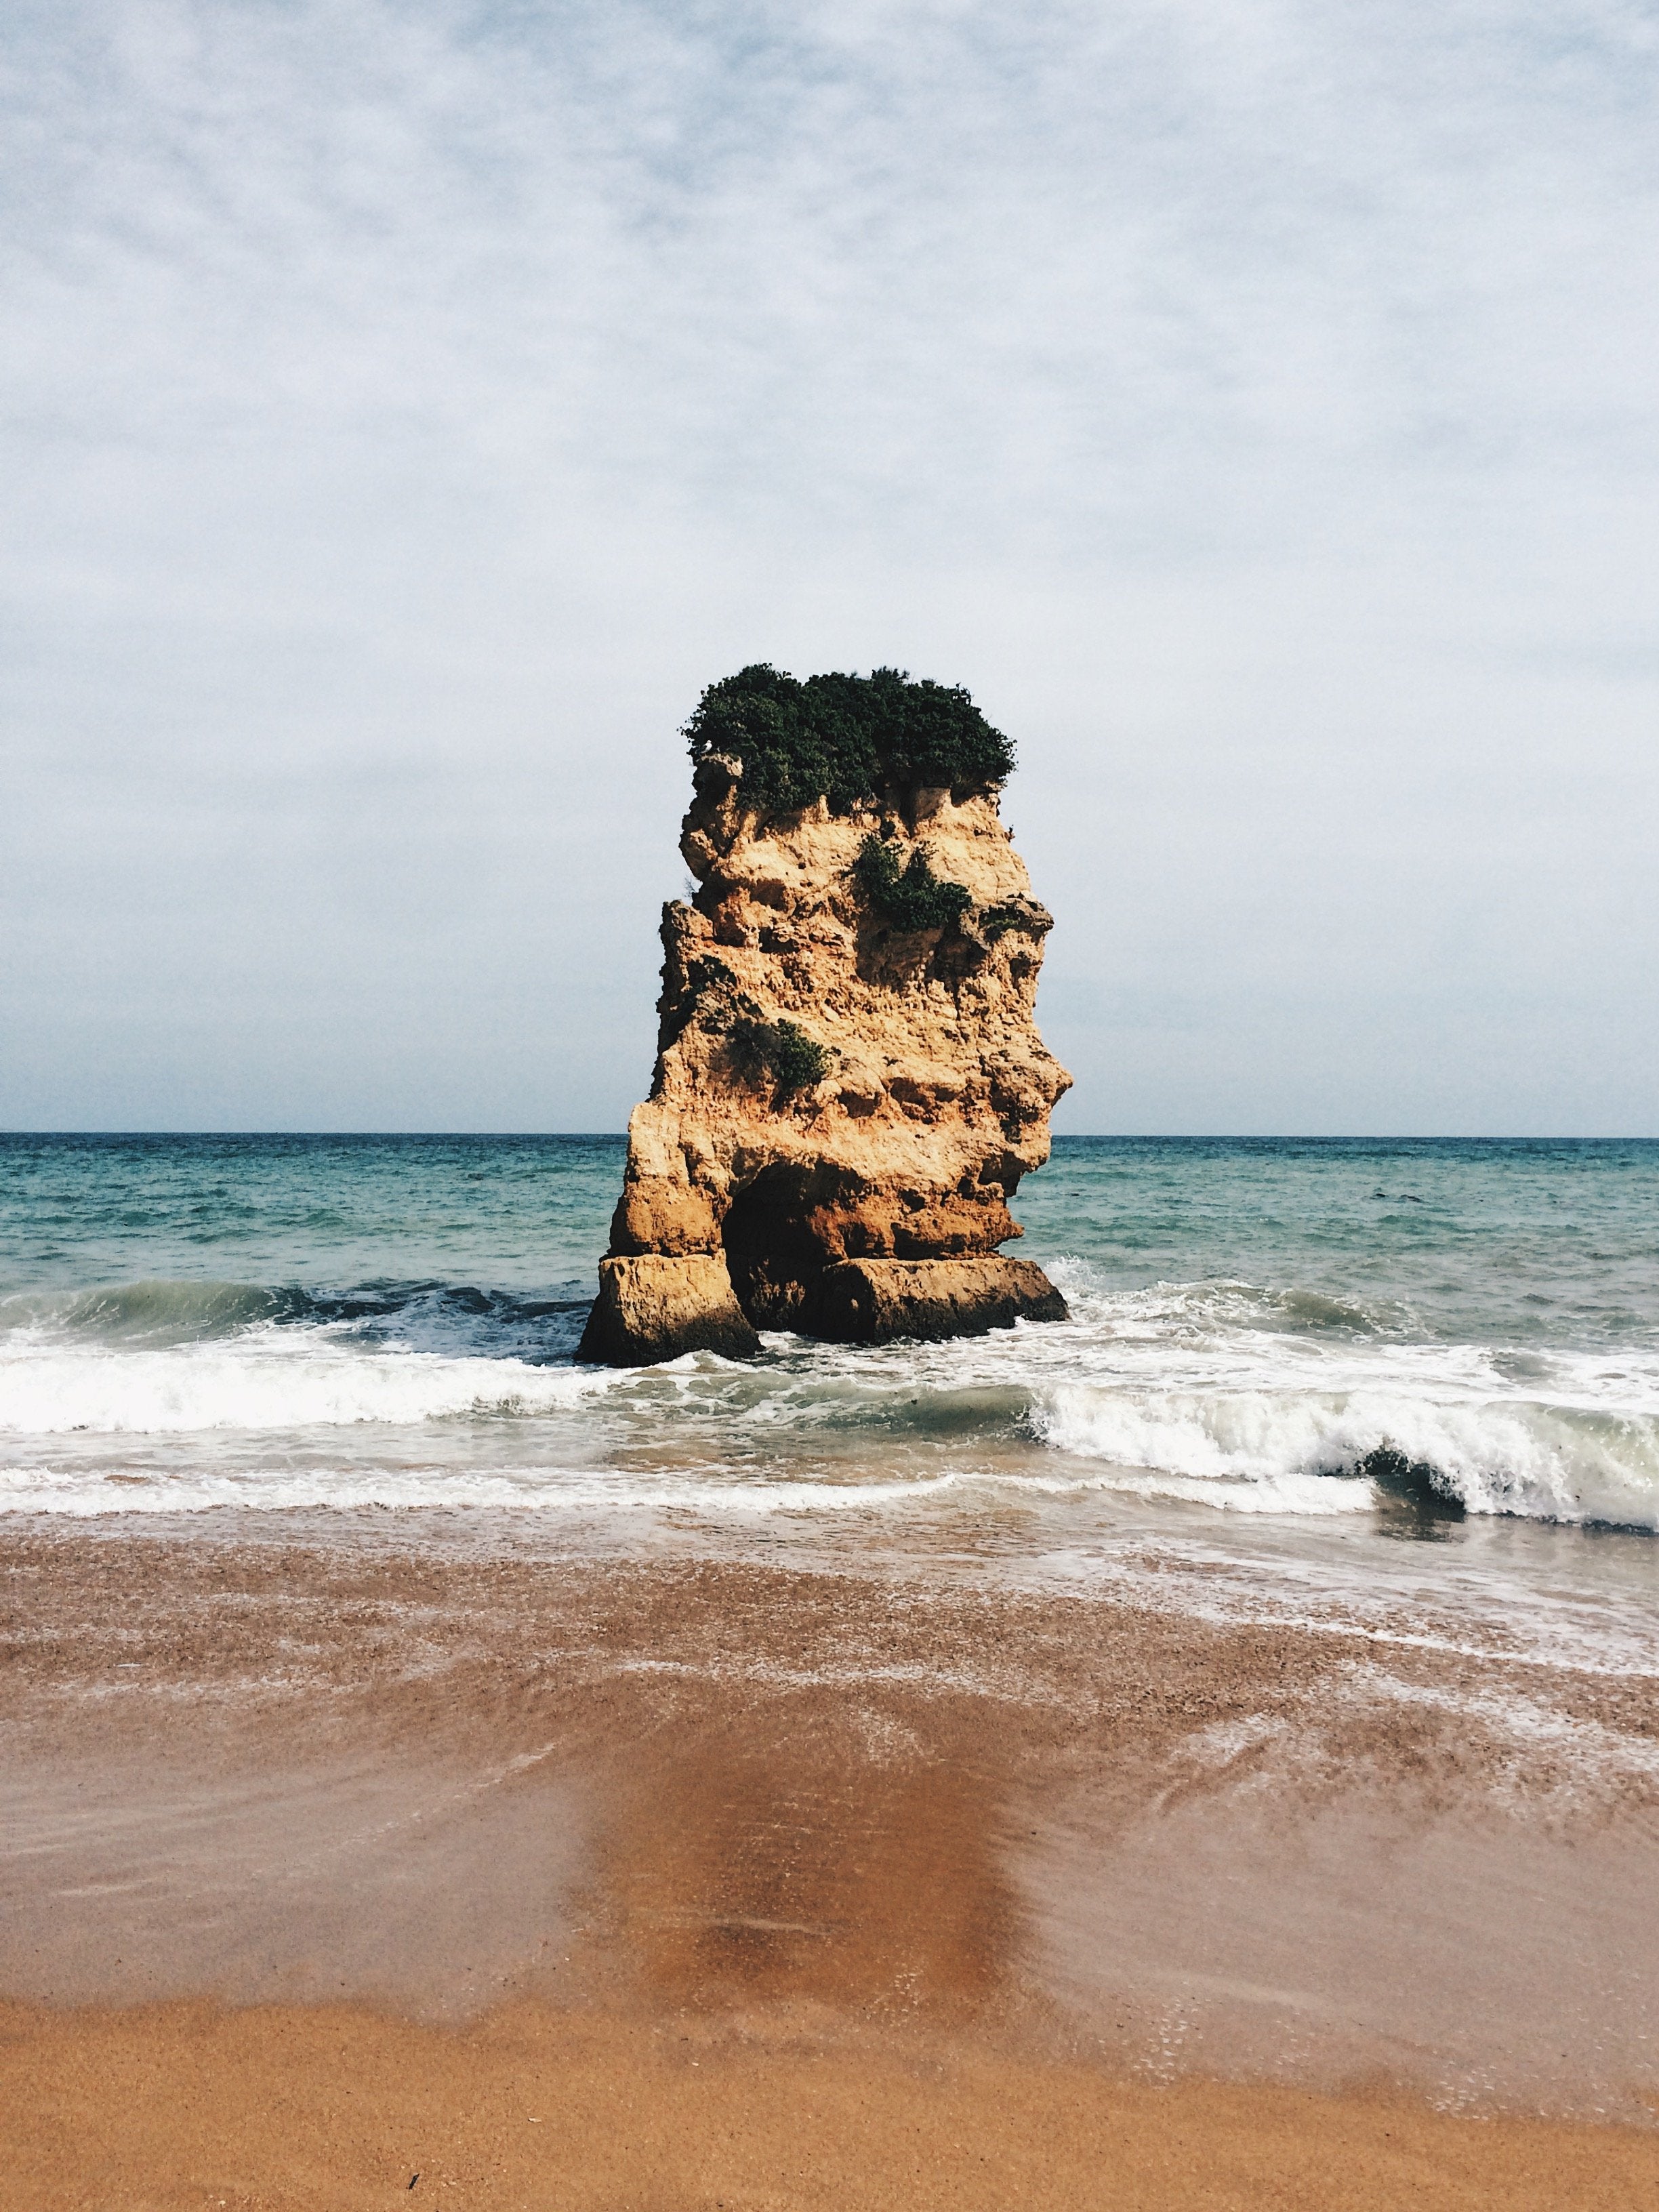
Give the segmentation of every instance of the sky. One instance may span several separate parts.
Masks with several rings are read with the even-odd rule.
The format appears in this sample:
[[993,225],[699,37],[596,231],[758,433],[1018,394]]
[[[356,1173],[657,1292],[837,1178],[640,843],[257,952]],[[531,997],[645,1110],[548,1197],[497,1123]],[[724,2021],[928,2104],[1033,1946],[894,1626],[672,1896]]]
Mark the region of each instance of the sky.
[[1071,1132],[1659,1135],[1659,6],[1655,0],[845,0],[465,5],[459,0],[13,0],[0,27],[0,1125],[17,1128],[619,1129],[651,1074],[660,902],[684,891],[676,836],[690,784],[680,728],[707,682],[760,659],[799,673],[890,665],[967,688],[1020,751],[1004,810],[1055,925],[1038,1013],[1076,1082],[1055,1122]]

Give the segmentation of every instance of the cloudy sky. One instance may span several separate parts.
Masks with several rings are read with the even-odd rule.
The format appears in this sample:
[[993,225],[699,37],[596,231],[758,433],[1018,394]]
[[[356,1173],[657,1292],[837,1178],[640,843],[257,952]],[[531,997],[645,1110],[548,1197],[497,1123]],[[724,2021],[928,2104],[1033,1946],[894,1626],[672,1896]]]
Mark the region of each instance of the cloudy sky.
[[682,723],[706,681],[763,657],[799,672],[890,663],[967,686],[1022,753],[1006,808],[1056,927],[1041,1000],[1045,1034],[1079,1079],[1057,1125],[1072,1130],[1659,1134],[1659,7],[1646,0],[14,0],[0,33],[3,211],[0,1121],[15,1127],[619,1128],[650,1072],[659,901],[681,891]]

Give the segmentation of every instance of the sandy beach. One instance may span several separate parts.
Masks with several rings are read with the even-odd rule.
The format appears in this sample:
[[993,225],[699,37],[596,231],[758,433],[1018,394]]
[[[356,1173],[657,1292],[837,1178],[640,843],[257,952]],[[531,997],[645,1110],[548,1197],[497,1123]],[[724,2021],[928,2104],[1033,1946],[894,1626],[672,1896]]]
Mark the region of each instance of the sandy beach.
[[366,1515],[319,1533],[226,1520],[210,1534],[16,1525],[6,1534],[3,2205],[349,2206],[440,2190],[446,2203],[535,2206],[885,2204],[1626,2205],[1656,2191],[1655,1713],[1644,1681],[1434,1634],[1231,1622],[1193,1607],[1020,1589],[1006,1576],[674,1557],[574,1558]]

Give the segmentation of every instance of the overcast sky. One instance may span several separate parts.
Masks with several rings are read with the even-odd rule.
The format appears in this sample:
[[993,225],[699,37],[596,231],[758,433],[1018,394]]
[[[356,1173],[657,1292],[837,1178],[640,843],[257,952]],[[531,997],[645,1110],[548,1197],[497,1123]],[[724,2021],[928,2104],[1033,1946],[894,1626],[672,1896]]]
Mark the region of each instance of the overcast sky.
[[1659,9],[1651,0],[591,0],[482,6],[431,0],[12,0],[0,31],[3,200],[0,1121],[13,1127],[618,1128],[650,1075],[660,901],[682,891],[683,723],[705,682],[760,658],[803,674],[887,663],[965,685],[1021,751],[1005,809],[1056,925],[1040,1002],[1045,1036],[1078,1078],[1056,1126],[1079,1131],[1659,1134]]

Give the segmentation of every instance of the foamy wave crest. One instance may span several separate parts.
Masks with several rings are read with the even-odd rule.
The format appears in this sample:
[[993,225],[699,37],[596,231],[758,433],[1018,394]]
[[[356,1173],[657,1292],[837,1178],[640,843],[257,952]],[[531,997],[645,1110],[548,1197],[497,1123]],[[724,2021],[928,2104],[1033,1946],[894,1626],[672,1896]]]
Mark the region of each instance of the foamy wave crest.
[[149,1279],[75,1292],[16,1294],[0,1299],[0,1342],[10,1333],[48,1331],[114,1341],[174,1342],[226,1336],[254,1324],[301,1317],[308,1306],[303,1293],[292,1289],[221,1280],[196,1281]]
[[572,1470],[542,1465],[481,1469],[348,1465],[221,1470],[156,1468],[111,1474],[96,1468],[0,1467],[0,1513],[47,1513],[88,1518],[115,1514],[191,1514],[232,1505],[260,1512],[313,1509],[508,1508],[611,1521],[623,1516],[730,1520],[785,1516],[824,1518],[929,1503],[948,1495],[973,1479],[952,1474],[900,1482],[713,1480],[682,1470]]
[[255,1326],[232,1338],[138,1351],[105,1345],[13,1338],[0,1353],[0,1431],[34,1436],[83,1432],[179,1433],[204,1431],[270,1431],[364,1423],[418,1424],[447,1417],[532,1414],[550,1412],[608,1389],[614,1378],[605,1372],[537,1367],[514,1358],[447,1356],[337,1338],[325,1328]]
[[1398,1388],[1322,1392],[1307,1389],[1144,1389],[1091,1383],[1050,1386],[1032,1409],[1031,1428],[1046,1443],[1072,1455],[1112,1462],[1123,1471],[1123,1485],[1255,1510],[1335,1511],[1371,1500],[1376,1468],[1393,1467],[1425,1492],[1466,1511],[1659,1529],[1659,1417],[1517,1398],[1452,1399]]

